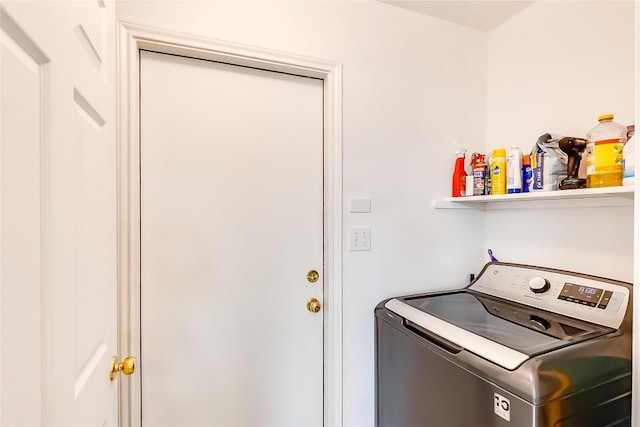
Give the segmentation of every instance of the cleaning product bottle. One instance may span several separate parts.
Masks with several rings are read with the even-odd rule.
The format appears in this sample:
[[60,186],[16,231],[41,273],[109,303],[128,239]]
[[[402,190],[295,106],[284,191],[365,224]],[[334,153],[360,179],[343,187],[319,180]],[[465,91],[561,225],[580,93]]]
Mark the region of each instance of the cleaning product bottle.
[[512,147],[509,152],[506,162],[506,167],[507,191],[509,194],[522,192],[522,151],[517,147]]
[[628,140],[624,146],[623,152],[624,160],[623,181],[623,185],[634,185],[635,180],[636,152],[636,139],[632,138],[634,131],[634,125],[627,126],[627,136]]
[[503,148],[493,150],[490,168],[491,180],[491,195],[502,195],[506,194],[506,150]]
[[599,123],[587,133],[587,188],[618,186],[622,185],[623,171],[623,147],[627,140],[627,127],[613,121],[615,115],[611,114],[606,114],[598,117]]
[[465,158],[466,149],[460,147],[456,152],[456,157],[452,179],[452,197],[458,197],[466,195],[466,173],[464,164]]
[[485,159],[485,184],[484,191],[485,195],[491,195],[492,193],[492,183],[490,170],[492,162],[492,151],[490,151],[486,154]]
[[529,154],[523,156],[522,170],[523,178],[523,192],[530,192],[530,188],[532,180],[532,176],[531,159]]
[[478,153],[474,153],[472,157],[471,163],[473,180],[473,186],[471,190],[467,187],[467,192],[471,191],[474,196],[483,195],[485,194],[485,187],[486,171],[485,156]]

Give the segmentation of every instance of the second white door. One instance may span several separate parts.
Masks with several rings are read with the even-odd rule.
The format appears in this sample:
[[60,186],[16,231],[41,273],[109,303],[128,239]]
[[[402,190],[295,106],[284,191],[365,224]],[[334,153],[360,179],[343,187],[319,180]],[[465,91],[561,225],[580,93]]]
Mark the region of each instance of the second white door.
[[[151,52],[141,52],[140,97],[141,291],[141,325],[142,425],[299,426],[323,425],[323,307],[317,314],[309,311],[306,304],[312,297],[323,303],[323,80]],[[309,281],[306,274],[313,269],[320,273],[317,282]]]

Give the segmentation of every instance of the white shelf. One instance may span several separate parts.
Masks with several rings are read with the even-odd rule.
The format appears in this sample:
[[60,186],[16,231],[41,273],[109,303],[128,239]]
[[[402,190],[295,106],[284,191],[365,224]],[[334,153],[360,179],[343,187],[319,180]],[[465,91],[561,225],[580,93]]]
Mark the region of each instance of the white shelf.
[[524,193],[502,195],[474,196],[439,199],[433,201],[433,207],[437,209],[518,209],[530,207],[593,207],[632,206],[634,202],[634,186],[620,186],[616,187],[565,190]]

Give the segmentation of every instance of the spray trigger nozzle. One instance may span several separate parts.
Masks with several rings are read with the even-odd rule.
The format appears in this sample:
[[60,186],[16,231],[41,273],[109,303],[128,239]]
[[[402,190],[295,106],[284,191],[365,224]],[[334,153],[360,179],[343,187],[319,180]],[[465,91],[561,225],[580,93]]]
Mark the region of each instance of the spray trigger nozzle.
[[465,157],[466,151],[467,153],[467,148],[463,146],[456,142],[453,142],[453,145],[457,147],[455,154],[456,154],[456,157]]

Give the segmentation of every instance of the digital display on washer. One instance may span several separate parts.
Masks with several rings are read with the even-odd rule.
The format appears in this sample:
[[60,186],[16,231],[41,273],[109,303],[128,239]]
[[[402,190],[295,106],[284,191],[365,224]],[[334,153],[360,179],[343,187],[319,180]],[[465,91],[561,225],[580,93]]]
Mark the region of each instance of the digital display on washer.
[[604,292],[604,289],[569,283],[565,283],[558,299],[564,300],[588,306],[595,307],[597,306]]

